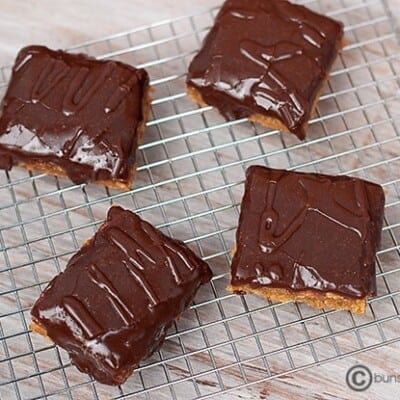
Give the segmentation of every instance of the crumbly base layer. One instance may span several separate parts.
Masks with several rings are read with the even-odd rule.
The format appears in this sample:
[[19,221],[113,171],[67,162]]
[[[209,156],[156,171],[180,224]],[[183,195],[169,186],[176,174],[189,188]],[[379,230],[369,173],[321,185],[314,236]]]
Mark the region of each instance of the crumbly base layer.
[[243,285],[229,285],[227,288],[228,291],[234,293],[248,293],[257,295],[274,302],[286,302],[295,301],[305,303],[315,308],[321,309],[326,308],[338,310],[348,310],[358,314],[365,314],[367,303],[367,297],[361,298],[359,299],[347,297],[333,292],[320,292],[313,290],[294,291],[282,288],[259,287],[255,288],[250,285],[245,284]]
[[50,341],[52,340],[48,337],[46,329],[38,323],[36,322],[32,322],[30,325],[30,329],[34,332],[40,335],[45,337],[45,338]]
[[[291,133],[290,131],[279,119],[262,115],[262,114],[257,113],[249,115],[248,120],[259,123],[265,127],[282,131],[289,133]],[[204,100],[199,90],[192,86],[187,85],[187,92],[190,99],[202,107],[210,106]]]
[[[259,113],[249,114],[248,118],[250,121],[258,123],[264,126],[264,127],[285,132],[294,134],[284,123],[277,118],[272,117],[263,115]],[[199,90],[192,86],[187,85],[187,91],[189,98],[200,106],[203,107],[210,106],[204,100]],[[318,94],[312,106],[310,117],[311,118],[315,115],[316,107],[319,100],[322,89],[321,89]],[[307,129],[308,121],[302,127],[303,130]],[[323,87],[326,82],[324,82]],[[299,139],[304,139],[303,137]]]
[[[16,163],[16,166],[32,171],[33,171],[62,178],[69,178],[65,169],[55,163],[46,161],[33,161],[31,162],[20,162]],[[127,179],[123,180],[122,179],[98,180],[88,182],[114,189],[125,190],[127,191],[131,189],[137,167],[134,165],[131,170]],[[151,98],[150,94],[152,90],[148,87],[146,90],[142,105],[144,118],[137,129],[138,145],[142,143],[145,128],[150,110]]]

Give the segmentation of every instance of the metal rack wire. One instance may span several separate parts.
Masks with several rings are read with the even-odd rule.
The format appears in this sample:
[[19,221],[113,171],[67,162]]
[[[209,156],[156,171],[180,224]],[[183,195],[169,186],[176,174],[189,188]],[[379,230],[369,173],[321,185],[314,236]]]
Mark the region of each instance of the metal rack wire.
[[[330,81],[323,94],[305,142],[299,142],[294,136],[264,129],[245,120],[226,122],[210,107],[199,108],[188,99],[184,90],[185,71],[211,24],[216,11],[160,23],[86,43],[73,49],[102,58],[112,58],[148,68],[155,90],[152,111],[144,142],[139,151],[139,166],[133,191],[119,192],[88,185],[74,186],[67,180],[27,172],[18,168],[0,174],[0,397],[6,399],[122,399],[131,396],[147,399],[184,399],[207,398],[252,386],[263,381],[400,340],[400,248],[400,80],[400,51],[385,3],[375,0],[307,0],[302,3],[345,22],[347,44],[334,67]],[[136,211],[170,235],[184,240],[209,262],[215,275],[211,283],[200,291],[193,306],[182,315],[159,352],[155,354],[121,387],[111,388],[98,384],[72,367],[65,352],[29,331],[29,309],[49,280],[64,268],[68,259],[103,220],[110,203],[116,203]],[[384,186],[387,198],[383,243],[377,257],[378,296],[370,301],[366,317],[345,312],[318,311],[300,304],[269,304],[258,298],[235,296],[224,292],[229,279],[230,250],[233,246],[245,168],[252,164],[264,164],[274,167],[335,174],[349,174],[373,180]],[[0,95],[4,92],[11,70],[7,66],[0,69]]]

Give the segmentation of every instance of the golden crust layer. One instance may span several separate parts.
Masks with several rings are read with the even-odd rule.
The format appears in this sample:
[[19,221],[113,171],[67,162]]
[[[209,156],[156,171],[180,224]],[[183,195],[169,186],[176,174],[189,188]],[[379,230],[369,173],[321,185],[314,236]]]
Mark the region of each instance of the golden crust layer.
[[[259,123],[267,128],[274,129],[290,133],[289,129],[282,123],[279,119],[271,117],[267,117],[263,115],[256,113],[258,114],[253,114],[249,116],[249,120],[255,122]],[[195,88],[187,84],[187,91],[189,98],[200,106],[205,107],[209,105],[204,101],[200,92]]]
[[[226,290],[232,293],[247,293],[254,294],[274,302],[289,302],[293,301],[302,302],[319,309],[328,308],[338,310],[348,310],[358,314],[365,314],[367,303],[367,297],[359,299],[343,296],[333,292],[320,292],[313,290],[296,291],[280,288],[274,288],[264,287],[254,288],[249,285],[235,285],[229,284]],[[230,253],[232,258],[235,255],[237,248],[235,246]]]
[[[277,118],[270,117],[257,113],[251,114],[248,118],[250,121],[258,123],[264,126],[264,127],[285,132],[287,133],[291,133],[288,127],[284,124]],[[200,92],[195,88],[187,84],[187,91],[189,98],[200,106],[205,107],[209,105],[204,101]],[[319,100],[322,89],[318,92],[318,95],[313,103],[311,113],[311,119],[315,114],[316,107]],[[308,122],[301,127],[304,129],[308,126]]]
[[51,341],[52,340],[48,337],[46,329],[43,327],[38,323],[34,321],[30,324],[30,329],[34,332],[41,335],[45,337],[46,339]]
[[358,299],[347,297],[331,292],[319,292],[315,290],[292,291],[287,289],[263,287],[254,288],[249,285],[229,285],[227,288],[228,291],[234,293],[249,293],[257,295],[274,302],[288,302],[293,301],[302,302],[319,309],[328,308],[338,310],[348,310],[358,314],[365,314],[367,302],[367,298],[366,297]]

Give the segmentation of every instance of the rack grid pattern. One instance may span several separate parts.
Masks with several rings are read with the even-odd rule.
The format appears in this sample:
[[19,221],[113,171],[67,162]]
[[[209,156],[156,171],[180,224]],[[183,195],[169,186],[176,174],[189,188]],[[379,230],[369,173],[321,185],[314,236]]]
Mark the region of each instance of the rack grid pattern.
[[[187,67],[212,23],[217,10],[165,22],[86,43],[70,50],[84,52],[99,58],[111,58],[147,68],[152,79],[153,92],[152,113],[139,154],[139,166],[132,191],[120,192],[89,185],[73,185],[70,181],[14,168],[11,172],[0,172],[0,399],[119,399],[135,397],[141,399],[190,399],[220,396],[239,389],[246,390],[263,381],[400,340],[400,77],[400,50],[385,2],[374,0],[305,0],[309,7],[343,21],[346,28],[346,45],[334,68],[318,106],[318,112],[309,127],[307,140],[301,143],[292,135],[267,130],[244,119],[227,122],[211,107],[198,107],[186,97],[184,84]],[[71,365],[66,352],[29,331],[30,307],[52,277],[64,268],[69,258],[103,221],[110,204],[119,204],[135,211],[170,235],[183,240],[210,263],[214,273],[213,281],[201,289],[194,304],[181,317],[170,332],[164,345],[121,387],[108,387],[97,383]],[[348,312],[318,311],[298,303],[272,304],[251,296],[242,297],[229,294],[224,290],[229,281],[230,252],[234,244],[245,169],[253,164],[303,171],[359,176],[382,184],[387,194],[382,246],[377,256],[378,297],[370,299],[367,316],[357,316]],[[4,93],[10,73],[10,66],[0,67],[0,96]]]

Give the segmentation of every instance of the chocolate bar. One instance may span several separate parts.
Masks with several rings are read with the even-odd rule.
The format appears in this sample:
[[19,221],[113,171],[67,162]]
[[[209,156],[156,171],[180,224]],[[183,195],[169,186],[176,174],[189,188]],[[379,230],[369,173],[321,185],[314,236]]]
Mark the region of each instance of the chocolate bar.
[[107,219],[93,238],[87,241],[76,255],[71,258],[64,272],[55,277],[41,295],[31,310],[33,330],[47,337],[68,352],[72,361],[80,371],[90,374],[98,381],[106,384],[115,385],[123,383],[139,365],[140,361],[148,357],[161,346],[169,328],[177,317],[190,305],[199,287],[211,279],[212,274],[208,266],[181,242],[168,237],[130,211],[114,206],[109,210]]
[[268,127],[293,133],[301,139],[305,139],[305,129],[314,112],[321,90],[339,50],[342,46],[343,28],[342,24],[332,19],[314,12],[302,6],[279,0],[226,0],[216,18],[214,26],[205,38],[202,48],[190,64],[187,80],[188,93],[193,100],[203,106],[208,105],[214,106],[228,119],[235,119],[247,117]]
[[76,184],[92,182],[115,188],[128,190],[131,186],[135,170],[137,148],[142,138],[149,105],[148,87],[149,79],[146,71],[112,60],[101,61],[81,54],[71,54],[61,51],[54,51],[42,46],[31,46],[20,50],[14,65],[10,82],[2,104],[2,110],[0,114],[0,168],[9,170],[15,165],[57,176],[68,177]]
[[291,172],[256,166],[248,168],[236,242],[236,249],[232,262],[230,291],[238,293],[253,293],[274,301],[302,301],[318,308],[346,309],[364,314],[368,297],[376,294],[375,263],[375,254],[379,246],[384,212],[384,192],[379,185],[359,179],[345,176],[331,176],[312,173]]

